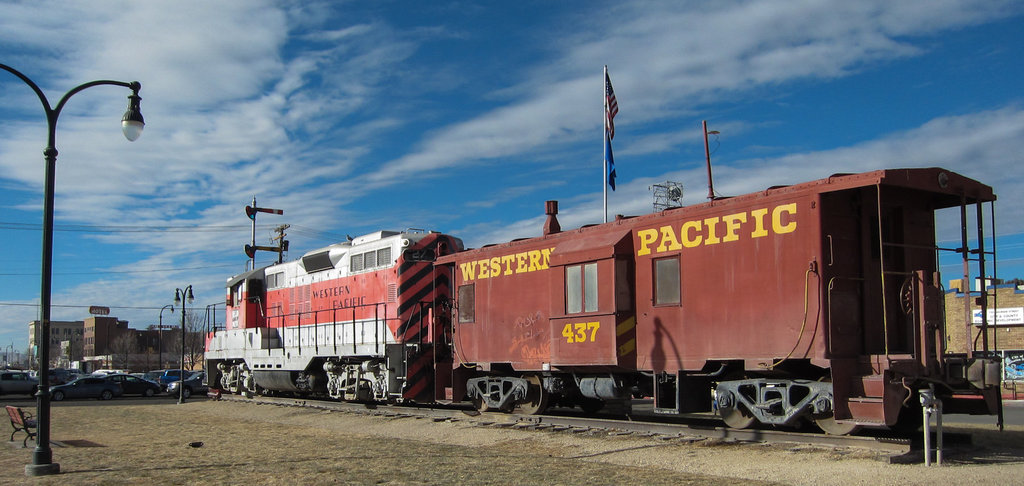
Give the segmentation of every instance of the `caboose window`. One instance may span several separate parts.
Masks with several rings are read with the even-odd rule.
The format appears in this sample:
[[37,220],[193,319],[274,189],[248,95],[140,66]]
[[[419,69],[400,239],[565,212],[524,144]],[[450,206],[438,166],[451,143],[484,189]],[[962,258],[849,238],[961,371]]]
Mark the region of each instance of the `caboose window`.
[[678,257],[654,260],[654,293],[655,297],[654,302],[655,305],[679,305],[681,300],[680,293],[680,266]]
[[593,312],[598,310],[598,289],[597,266],[596,262],[586,264],[567,266],[565,271],[566,295],[566,313]]
[[458,314],[459,322],[475,322],[475,284],[461,285],[458,290]]

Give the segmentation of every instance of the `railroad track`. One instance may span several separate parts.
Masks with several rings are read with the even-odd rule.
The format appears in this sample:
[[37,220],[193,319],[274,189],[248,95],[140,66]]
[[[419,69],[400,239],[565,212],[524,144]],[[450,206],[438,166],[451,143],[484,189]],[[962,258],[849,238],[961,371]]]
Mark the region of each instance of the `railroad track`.
[[[724,427],[714,421],[700,418],[675,422],[653,421],[664,417],[638,415],[606,416],[596,417],[576,415],[570,412],[541,415],[528,415],[491,412],[480,413],[470,408],[438,406],[409,406],[340,402],[325,400],[260,396],[252,398],[224,394],[222,400],[312,408],[350,413],[399,418],[407,417],[432,420],[438,422],[464,422],[484,427],[496,427],[555,432],[619,435],[631,435],[688,441],[713,440],[754,443],[786,444],[845,449],[864,449],[877,452],[881,459],[894,463],[923,462],[923,455],[919,444],[920,440],[880,435],[831,436],[822,434],[770,429],[748,429],[740,430]],[[970,443],[970,435],[946,433],[944,437],[947,448]]]

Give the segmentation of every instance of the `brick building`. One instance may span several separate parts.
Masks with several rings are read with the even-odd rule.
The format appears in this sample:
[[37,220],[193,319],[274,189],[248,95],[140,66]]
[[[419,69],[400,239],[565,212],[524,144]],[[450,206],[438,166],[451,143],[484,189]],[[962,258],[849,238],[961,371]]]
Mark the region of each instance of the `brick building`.
[[110,354],[110,350],[114,342],[123,334],[129,332],[127,321],[120,320],[115,317],[101,316],[93,316],[84,320],[84,343],[83,348],[84,356],[96,356]]
[[[1024,396],[1024,286],[1009,284],[997,284],[987,287],[988,328],[987,337],[989,348],[998,351],[1003,358],[1003,377],[1008,394],[1015,392],[1020,396]],[[965,352],[970,344],[975,349],[980,349],[984,338],[981,333],[980,282],[976,282],[974,288],[964,292],[960,280],[950,281],[945,299],[947,348],[949,352],[958,353]],[[971,326],[966,326],[970,314]]]

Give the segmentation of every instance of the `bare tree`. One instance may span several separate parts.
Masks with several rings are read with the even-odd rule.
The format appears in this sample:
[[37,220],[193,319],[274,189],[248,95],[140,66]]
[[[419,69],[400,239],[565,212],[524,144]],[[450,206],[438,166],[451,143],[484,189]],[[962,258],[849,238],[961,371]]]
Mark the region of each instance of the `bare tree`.
[[110,348],[114,363],[122,369],[129,369],[130,356],[138,352],[138,345],[135,334],[129,330],[118,335],[111,344]]
[[[203,362],[205,355],[205,336],[204,332],[205,322],[204,316],[189,308],[185,316],[185,333],[183,337],[180,326],[164,333],[164,350],[172,356],[171,362],[178,362],[183,359],[182,368],[188,370],[195,369],[197,365]],[[184,357],[181,349],[184,343]]]
[[186,321],[187,331],[185,341],[185,359],[189,369],[196,370],[196,365],[203,362],[205,355],[205,335],[204,330],[205,324],[205,320],[203,316],[196,312],[189,312],[186,317]]

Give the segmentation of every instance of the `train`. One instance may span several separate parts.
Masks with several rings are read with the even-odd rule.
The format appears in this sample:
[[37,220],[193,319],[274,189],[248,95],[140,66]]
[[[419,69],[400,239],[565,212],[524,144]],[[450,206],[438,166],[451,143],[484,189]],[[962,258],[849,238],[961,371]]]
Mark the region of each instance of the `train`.
[[[938,256],[947,252],[962,260],[965,274],[996,258],[985,232],[985,207],[992,211],[996,197],[991,187],[942,168],[908,168],[846,174],[634,216],[616,216],[612,222],[562,230],[556,201],[545,202],[546,218],[539,236],[468,249],[457,236],[425,230],[381,231],[306,253],[300,259],[248,271],[226,280],[226,323],[206,335],[206,365],[212,386],[240,394],[295,394],[355,401],[470,404],[478,410],[539,414],[551,407],[578,407],[587,413],[644,400],[661,416],[714,412],[731,428],[815,425],[828,434],[850,434],[863,427],[914,428],[922,423],[920,395],[924,389],[942,401],[944,412],[1001,416],[1000,362],[987,341],[970,340],[970,350],[947,350],[947,335],[978,332],[971,323],[946,323]],[[936,228],[959,224],[963,234],[959,248],[938,247]]]

